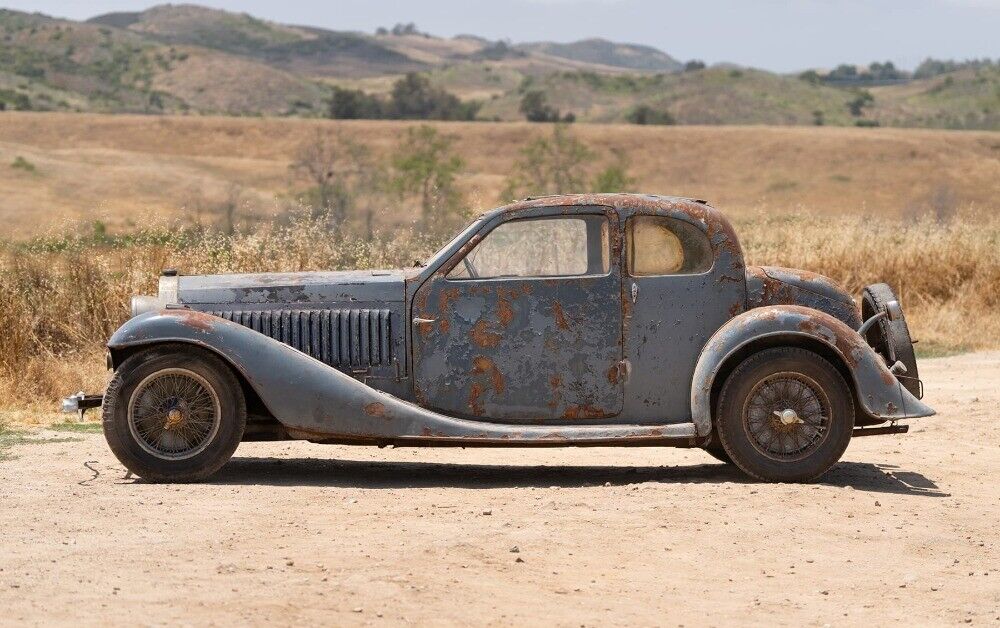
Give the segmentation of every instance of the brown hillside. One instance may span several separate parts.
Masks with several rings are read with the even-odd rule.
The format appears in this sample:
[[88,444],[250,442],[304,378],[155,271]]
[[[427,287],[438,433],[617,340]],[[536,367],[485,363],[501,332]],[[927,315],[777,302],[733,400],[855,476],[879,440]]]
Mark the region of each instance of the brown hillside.
[[[221,195],[233,183],[239,184],[252,212],[266,213],[276,208],[275,198],[287,195],[294,184],[288,166],[296,147],[317,133],[339,133],[370,146],[377,155],[389,157],[409,122],[337,121],[254,118],[119,116],[7,112],[0,115],[0,214],[5,238],[21,238],[60,226],[62,221],[103,219],[113,228],[123,228],[146,215],[191,219],[191,206],[202,198]],[[995,213],[1000,207],[1000,133],[920,130],[787,127],[641,127],[622,125],[577,125],[571,131],[598,153],[593,169],[609,162],[611,149],[620,149],[629,159],[636,190],[703,197],[732,213],[763,208],[768,212],[867,213],[895,216],[926,206],[933,195],[944,189],[954,204]],[[518,153],[530,138],[550,131],[550,126],[521,123],[438,123],[438,128],[457,137],[456,147],[467,163],[459,180],[469,193],[470,211],[492,207]],[[386,225],[412,220],[411,208],[391,207],[382,214]],[[34,166],[33,171],[10,167],[19,155]]]

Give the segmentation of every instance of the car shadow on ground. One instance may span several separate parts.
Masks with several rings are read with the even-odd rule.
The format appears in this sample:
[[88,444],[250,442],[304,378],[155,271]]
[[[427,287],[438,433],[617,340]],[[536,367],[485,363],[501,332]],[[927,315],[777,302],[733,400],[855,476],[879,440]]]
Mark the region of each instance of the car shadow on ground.
[[[719,463],[678,466],[575,466],[545,465],[521,466],[425,462],[385,462],[298,458],[290,459],[235,457],[209,481],[215,484],[340,487],[347,488],[476,488],[557,487],[566,488],[607,485],[618,486],[648,482],[670,484],[699,483],[755,483],[732,466]],[[944,497],[949,495],[940,490],[934,482],[919,473],[888,465],[852,462],[842,462],[824,476],[819,484],[846,487],[871,492]]]

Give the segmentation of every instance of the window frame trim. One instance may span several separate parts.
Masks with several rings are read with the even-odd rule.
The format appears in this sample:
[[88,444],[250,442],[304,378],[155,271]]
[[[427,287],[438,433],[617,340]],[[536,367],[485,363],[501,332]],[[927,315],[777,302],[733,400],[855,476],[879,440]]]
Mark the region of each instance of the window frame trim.
[[[486,227],[485,231],[480,233],[480,239],[470,250],[458,256],[448,272],[442,276],[445,281],[462,283],[472,281],[492,282],[497,281],[550,281],[566,279],[573,280],[610,277],[613,272],[616,262],[614,251],[614,230],[621,220],[612,220],[607,211],[597,211],[597,206],[586,206],[594,207],[594,211],[585,211],[569,213],[562,211],[530,216],[517,216],[506,218]],[[451,272],[460,266],[465,258],[470,255],[498,228],[506,224],[542,220],[577,219],[587,217],[600,217],[604,219],[609,231],[608,245],[608,270],[603,273],[590,273],[570,275],[541,275],[519,276],[478,277],[450,277]],[[566,208],[551,208],[561,210]]]
[[[696,223],[676,217],[653,213],[645,214],[636,213],[629,216],[625,219],[623,227],[623,266],[622,271],[625,276],[635,279],[673,277],[700,277],[713,274],[718,256],[714,245],[709,237],[707,232]],[[681,222],[694,227],[707,241],[712,257],[710,266],[704,272],[692,273],[646,274],[637,274],[633,273],[631,252],[632,236],[632,227],[636,218],[657,218],[663,220]]]

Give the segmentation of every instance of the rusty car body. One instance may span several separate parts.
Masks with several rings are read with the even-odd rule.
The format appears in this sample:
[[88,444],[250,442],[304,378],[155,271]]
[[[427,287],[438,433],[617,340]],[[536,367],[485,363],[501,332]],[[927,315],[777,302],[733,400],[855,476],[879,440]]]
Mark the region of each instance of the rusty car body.
[[[168,365],[171,354],[190,350],[229,372],[201,403],[214,424],[224,397],[233,396],[239,440],[303,439],[320,443],[439,446],[553,446],[642,445],[702,447],[726,461],[740,457],[720,438],[716,415],[723,386],[740,364],[760,352],[788,346],[818,357],[844,379],[844,400],[817,384],[826,374],[774,381],[808,400],[801,410],[775,406],[746,425],[774,425],[770,438],[821,436],[820,423],[811,431],[801,417],[812,411],[821,423],[843,401],[849,435],[906,431],[895,421],[934,414],[920,399],[915,364],[894,359],[912,346],[885,347],[902,312],[890,292],[864,320],[858,303],[831,280],[809,272],[747,265],[736,233],[722,214],[703,200],[646,195],[604,194],[530,198],[483,214],[421,267],[407,270],[184,276],[170,271],[161,277],[158,296],[133,298],[133,316],[108,340],[109,366],[117,377],[103,397],[105,430],[118,457],[137,474],[159,480],[198,480],[217,470],[225,460],[190,466],[192,457],[172,455],[186,447],[176,430],[196,411],[184,394],[136,399],[138,382],[127,399],[128,373],[153,358],[165,360],[174,379],[183,378],[185,368]],[[566,272],[482,274],[471,256],[501,227],[513,223],[534,242],[513,257],[546,258],[548,229],[572,228],[579,253]],[[632,272],[633,259],[656,254],[657,241],[680,247],[675,255],[704,258],[699,267],[664,274]],[[809,480],[828,468],[785,476],[736,461],[740,468],[764,480]],[[191,366],[200,386],[212,386],[210,373]],[[132,412],[152,415],[152,427],[136,426]],[[67,409],[79,409],[83,396],[68,399]],[[650,222],[648,236],[635,230]],[[654,250],[640,251],[644,237]]]

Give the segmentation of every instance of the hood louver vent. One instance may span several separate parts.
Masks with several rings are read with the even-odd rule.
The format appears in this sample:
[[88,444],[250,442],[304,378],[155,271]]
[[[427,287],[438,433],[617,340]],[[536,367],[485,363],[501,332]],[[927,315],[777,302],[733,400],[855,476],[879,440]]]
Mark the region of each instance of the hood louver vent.
[[286,344],[331,366],[347,370],[364,370],[372,367],[389,365],[393,357],[390,338],[390,311],[386,309],[314,309],[286,310],[226,311],[212,311],[211,314],[242,325]]

